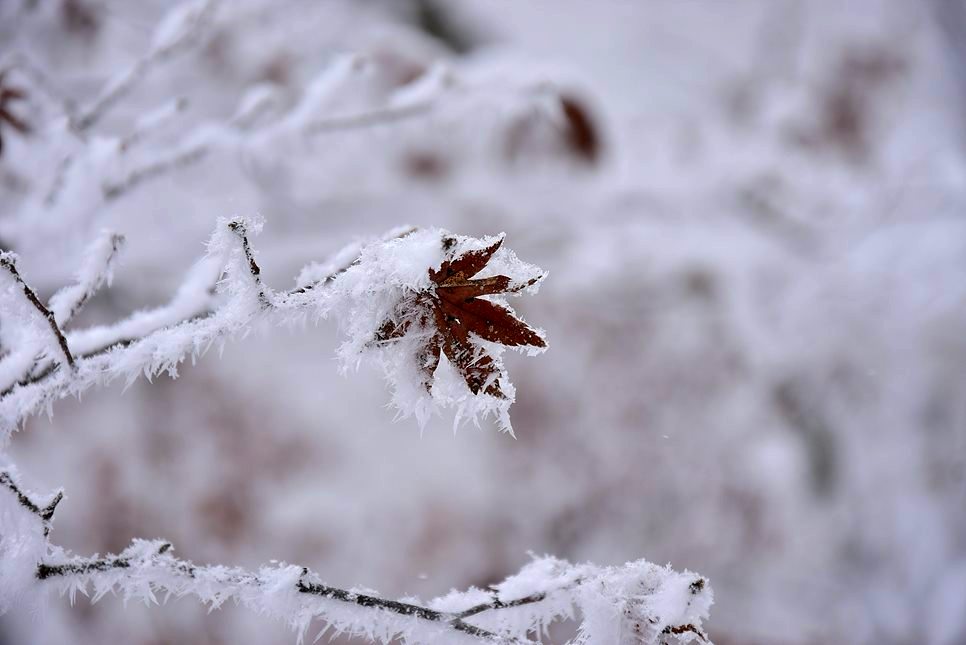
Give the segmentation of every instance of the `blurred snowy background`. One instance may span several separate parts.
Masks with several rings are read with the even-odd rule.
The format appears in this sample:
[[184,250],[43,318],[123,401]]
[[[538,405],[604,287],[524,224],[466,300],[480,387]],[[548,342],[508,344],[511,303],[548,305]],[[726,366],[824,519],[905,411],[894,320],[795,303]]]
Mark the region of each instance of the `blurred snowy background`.
[[[69,280],[85,247],[105,226],[127,235],[128,246],[112,288],[96,296],[81,322],[105,322],[169,300],[220,216],[262,214],[268,223],[255,245],[268,283],[287,288],[301,265],[398,224],[436,225],[474,236],[506,231],[511,248],[551,273],[539,295],[515,304],[528,320],[546,329],[552,347],[543,357],[507,359],[519,398],[511,411],[517,438],[436,418],[422,434],[414,421],[395,423],[381,375],[370,369],[342,376],[333,357],[341,337],[334,324],[257,335],[182,369],[182,377],[108,388],[63,403],[13,438],[10,453],[37,490],[65,486],[70,496],[55,521],[57,542],[80,553],[118,551],[134,537],[165,537],[193,561],[255,566],[273,557],[310,566],[334,584],[429,596],[500,580],[528,561],[527,551],[611,565],[641,557],[706,574],[717,592],[709,632],[718,645],[853,643],[966,644],[966,4],[957,0],[670,2],[402,0],[244,0],[222,3],[195,40],[149,70],[134,89],[77,137],[65,131],[60,100],[89,106],[109,80],[143,57],[169,4],[158,0],[0,0],[0,64],[12,66],[3,81],[27,94],[9,108],[31,127],[25,135],[0,122],[0,245],[22,254],[21,271],[45,296]],[[230,607],[209,614],[190,598],[150,610],[108,598],[98,603],[55,601],[45,618],[12,613],[0,618],[3,645],[82,643],[163,644],[290,643],[286,627]],[[431,108],[363,127],[270,130],[283,120],[338,118],[429,101]],[[216,123],[231,124],[233,136],[210,135]]]

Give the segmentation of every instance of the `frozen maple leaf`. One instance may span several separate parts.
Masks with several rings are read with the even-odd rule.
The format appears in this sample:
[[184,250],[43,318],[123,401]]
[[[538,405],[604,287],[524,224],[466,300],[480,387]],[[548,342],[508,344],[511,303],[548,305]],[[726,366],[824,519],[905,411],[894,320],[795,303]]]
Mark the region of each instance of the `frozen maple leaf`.
[[430,287],[416,294],[406,302],[413,309],[399,322],[387,319],[379,328],[375,340],[381,343],[401,338],[415,326],[422,331],[430,330],[431,334],[422,334],[427,340],[416,356],[423,378],[423,384],[427,391],[431,390],[436,369],[442,354],[454,366],[473,394],[483,393],[499,398],[507,398],[499,384],[500,365],[484,348],[472,342],[471,334],[483,340],[507,346],[545,348],[546,344],[541,334],[516,317],[508,308],[484,298],[489,295],[513,293],[523,290],[540,280],[542,276],[515,285],[509,276],[501,275],[474,279],[486,266],[502,244],[503,238],[482,249],[467,251],[455,258],[452,252],[457,240],[446,236],[442,245],[449,255],[441,264],[439,269],[429,269]]
[[3,148],[3,130],[6,126],[10,126],[21,134],[26,135],[31,131],[30,125],[25,121],[16,116],[10,109],[10,104],[16,101],[25,99],[26,95],[24,91],[17,88],[6,85],[4,77],[6,73],[5,71],[0,71],[0,154],[2,154]]

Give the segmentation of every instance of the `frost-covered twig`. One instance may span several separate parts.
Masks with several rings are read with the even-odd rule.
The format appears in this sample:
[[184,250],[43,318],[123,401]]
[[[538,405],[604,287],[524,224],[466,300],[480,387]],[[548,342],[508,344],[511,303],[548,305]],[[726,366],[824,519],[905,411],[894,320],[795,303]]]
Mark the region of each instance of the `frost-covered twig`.
[[550,557],[536,558],[515,575],[488,590],[455,591],[427,603],[414,598],[395,600],[383,598],[368,590],[344,589],[324,584],[319,575],[296,565],[279,564],[254,571],[222,566],[202,566],[174,557],[172,543],[161,540],[136,540],[120,554],[86,558],[72,556],[48,542],[52,516],[63,496],[60,491],[46,504],[36,502],[18,483],[15,470],[0,471],[0,486],[10,492],[0,494],[0,510],[6,543],[0,542],[0,557],[12,546],[40,555],[29,577],[0,579],[0,607],[6,606],[4,595],[24,596],[54,587],[75,600],[77,591],[85,595],[93,587],[93,602],[110,592],[149,603],[158,602],[158,596],[194,596],[216,609],[230,600],[283,621],[304,637],[314,619],[323,622],[325,631],[364,637],[374,642],[434,643],[485,642],[523,645],[536,642],[552,622],[581,617],[577,643],[654,644],[668,641],[707,640],[700,627],[713,599],[704,577],[688,572],[680,573],[639,560],[619,567],[599,567],[588,564],[575,565]]
[[[350,336],[339,351],[346,364],[357,364],[361,355],[371,356],[381,363],[393,388],[393,404],[403,416],[415,415],[422,424],[443,406],[457,409],[456,422],[494,415],[502,430],[511,431],[508,410],[515,397],[500,355],[508,347],[534,354],[546,348],[542,334],[515,317],[504,297],[536,291],[544,274],[502,247],[502,236],[477,240],[434,229],[416,232],[409,228],[393,230],[382,240],[365,246],[351,245],[329,264],[311,264],[300,273],[295,289],[277,292],[264,284],[248,237],[261,229],[261,223],[236,218],[220,221],[208,245],[208,255],[195,269],[176,299],[167,307],[135,315],[114,325],[75,331],[65,336],[51,314],[51,328],[72,350],[72,370],[62,370],[60,364],[31,365],[25,357],[38,356],[36,334],[23,333],[22,345],[0,362],[0,373],[10,385],[0,392],[0,440],[4,440],[27,417],[51,406],[55,401],[124,376],[129,384],[142,374],[149,378],[164,372],[176,377],[179,363],[261,323],[292,324],[336,312]],[[25,325],[16,316],[7,322],[12,329]],[[337,289],[320,291],[319,287],[339,284]],[[210,285],[223,276],[214,294]],[[391,337],[383,337],[389,328],[396,330]]]
[[2,253],[0,257],[0,268],[4,269],[12,279],[15,292],[19,292],[42,319],[46,321],[46,325],[60,352],[60,357],[72,370],[76,367],[74,358],[63,333],[55,318],[54,313],[44,305],[33,290],[21,277],[16,267],[16,255],[9,253]]
[[[82,309],[89,299],[106,283],[110,284],[116,259],[124,240],[123,236],[106,230],[88,249],[84,264],[78,273],[75,283],[56,292],[50,299],[46,307],[53,319],[44,316],[59,342],[68,343],[63,330]],[[57,365],[56,361],[44,356],[44,352],[30,342],[24,342],[9,355],[5,357],[0,365],[13,366],[6,379],[9,385],[0,380],[4,388],[0,393],[1,398],[16,385],[38,380],[51,372]],[[20,278],[18,284],[21,290],[25,289],[32,293],[32,289]],[[22,366],[18,373],[17,366]]]
[[[206,150],[196,150],[197,146],[186,149],[176,148],[167,154],[154,158],[151,163],[134,170],[120,183],[105,183],[101,188],[105,200],[112,200],[145,180],[162,174],[167,171],[202,158]],[[186,109],[188,102],[184,97],[180,97],[147,114],[138,120],[131,131],[114,142],[113,155],[108,156],[116,161],[121,159],[141,142],[163,127]],[[48,209],[56,205],[78,158],[85,156],[85,152],[75,152],[66,154],[59,162],[43,203]],[[86,155],[98,154],[88,149]]]
[[[296,625],[304,635],[309,619],[316,617],[325,620],[330,613],[320,601],[305,600],[294,594],[304,594],[306,598],[317,598],[356,607],[360,610],[355,625],[334,617],[330,624],[338,630],[356,634],[379,627],[381,623],[395,623],[399,626],[381,628],[386,633],[407,631],[402,622],[407,618],[434,623],[487,641],[510,643],[527,641],[506,637],[465,622],[459,617],[409,602],[386,599],[374,595],[307,581],[319,577],[307,569],[283,565],[254,572],[236,568],[198,566],[172,556],[172,546],[169,542],[139,540],[119,555],[88,558],[70,558],[60,562],[49,561],[38,564],[35,577],[41,581],[57,581],[71,593],[72,600],[77,589],[84,593],[88,584],[94,585],[96,598],[108,591],[120,590],[128,597],[127,584],[136,580],[154,592],[161,591],[177,596],[192,595],[217,607],[230,599],[242,602],[249,607],[263,612],[272,593],[289,595],[302,610],[304,624]],[[290,588],[281,588],[280,581],[290,583]]]
[[[136,155],[130,151],[144,136],[174,118],[186,105],[185,99],[176,99],[141,118],[132,132],[94,146],[84,139],[84,131],[94,122],[84,117],[70,118],[68,131],[79,138],[81,147],[65,154],[58,162],[43,202],[48,210],[61,205],[61,198],[73,182],[92,180],[100,184],[102,200],[113,201],[152,180],[198,163],[217,151],[259,155],[265,148],[331,133],[368,129],[435,114],[449,103],[456,103],[460,95],[492,98],[494,92],[517,94],[537,102],[560,91],[551,84],[544,83],[508,88],[489,83],[467,85],[455,82],[451,71],[444,67],[434,68],[419,81],[395,91],[384,104],[342,114],[329,114],[327,100],[364,67],[356,55],[339,58],[319,74],[306,90],[296,105],[278,119],[267,122],[262,118],[280,103],[274,89],[258,85],[243,96],[233,116],[225,121],[203,123],[183,134],[172,144]],[[198,28],[204,20],[199,18],[185,33]],[[110,93],[112,103],[125,94]],[[78,204],[70,204],[68,210],[80,208]],[[204,16],[208,2],[199,11]],[[128,89],[129,83],[116,86]]]
[[252,140],[244,133],[250,126],[246,113],[241,113],[231,120],[226,127],[207,124],[184,136],[180,142],[140,165],[129,170],[119,179],[104,182],[102,190],[106,200],[114,200],[147,181],[164,175],[173,170],[185,168],[206,158],[214,148],[223,147],[240,149],[250,145],[263,145],[279,137],[291,134],[312,135],[366,128],[394,122],[427,114],[435,105],[430,102],[422,102],[409,105],[394,106],[353,114],[311,119],[295,128],[284,122],[272,127],[262,128]]
[[370,127],[381,124],[385,124],[425,115],[436,107],[436,101],[425,100],[404,105],[394,106],[353,114],[312,119],[306,122],[302,128],[305,134],[312,135],[336,131],[342,131]]
[[75,283],[58,291],[50,298],[49,308],[53,314],[57,324],[61,329],[65,328],[80,311],[91,297],[105,284],[110,284],[113,276],[113,270],[118,254],[124,243],[124,236],[110,231],[105,231],[94,243],[88,251],[83,265],[77,275]]
[[47,191],[44,200],[44,205],[48,208],[52,207],[57,201],[62,190],[63,190],[67,177],[74,162],[75,158],[75,154],[65,154],[57,164],[53,178]]
[[113,201],[148,180],[162,176],[175,169],[185,167],[203,159],[210,152],[210,147],[207,142],[195,142],[181,147],[176,147],[165,154],[159,155],[148,162],[127,172],[122,179],[115,181],[108,181],[103,184],[102,190],[105,201]]
[[175,119],[178,115],[186,110],[189,102],[185,97],[178,97],[165,103],[156,109],[149,112],[137,120],[131,132],[121,138],[118,148],[121,153],[126,152],[149,137]]
[[[47,321],[49,328],[69,358],[72,371],[61,370],[58,363],[32,364],[0,394],[0,434],[3,439],[26,417],[66,396],[79,394],[90,387],[108,382],[123,374],[130,381],[142,373],[150,377],[165,371],[175,376],[177,365],[189,355],[197,356],[211,345],[251,326],[262,314],[274,315],[276,322],[291,322],[303,319],[317,303],[311,290],[342,272],[356,260],[331,269],[330,275],[316,277],[311,283],[285,292],[275,292],[261,284],[260,272],[248,239],[251,228],[260,229],[260,225],[241,219],[220,221],[209,245],[209,255],[194,268],[179,293],[169,305],[152,311],[137,313],[111,326],[89,328],[65,335],[54,314],[44,306],[16,271],[12,255],[0,256],[0,263],[16,280],[23,293]],[[94,288],[106,280],[119,240],[109,234],[94,251],[95,260],[81,274],[78,285],[58,293],[52,300],[54,308],[66,312]],[[11,355],[0,361],[0,372],[7,372],[23,362],[23,348],[15,348]],[[212,308],[216,297],[215,282],[224,274],[222,287],[228,298],[219,309]],[[412,228],[390,232],[390,238],[408,234]],[[248,295],[254,295],[257,305],[253,307]]]
[[[370,128],[430,116],[445,106],[444,98],[455,98],[448,70],[437,70],[421,83],[422,87],[400,92],[400,96],[383,106],[359,112],[337,115],[320,114],[328,89],[337,84],[341,76],[353,73],[353,56],[334,63],[316,78],[296,105],[282,119],[257,128],[253,125],[268,103],[272,102],[271,91],[257,88],[244,97],[232,118],[225,124],[204,124],[183,136],[180,141],[141,164],[130,169],[120,178],[103,182],[103,193],[106,200],[116,199],[148,180],[163,176],[173,170],[183,168],[203,160],[215,149],[256,150],[292,137],[303,138]],[[560,91],[551,84],[539,83],[516,90],[537,102]],[[461,91],[489,97],[495,88],[485,84],[478,87],[460,87]]]
[[250,140],[244,132],[250,126],[247,118],[232,119],[226,127],[207,124],[184,136],[181,141],[142,164],[127,171],[120,179],[105,181],[102,188],[105,200],[115,200],[146,181],[162,176],[176,169],[181,169],[205,159],[215,148],[224,147],[240,149],[250,145],[260,145],[279,137],[295,132],[309,135],[366,128],[398,121],[426,114],[432,109],[433,103],[422,102],[414,105],[395,106],[353,114],[312,119],[296,130],[281,124],[277,127],[263,128],[255,139]]
[[540,592],[521,598],[506,602],[502,601],[497,593],[491,593],[491,599],[481,603],[462,611],[458,614],[460,618],[467,618],[483,612],[495,609],[502,609],[540,602],[546,599],[546,593]]
[[43,524],[43,533],[45,537],[49,535],[53,515],[57,507],[64,497],[63,490],[56,491],[50,502],[43,506],[31,499],[27,493],[23,491],[17,483],[13,474],[8,471],[0,471],[0,487],[6,488],[15,496],[18,503],[25,509],[39,518]]
[[120,74],[109,80],[95,100],[89,105],[80,109],[74,123],[75,128],[80,131],[88,130],[107,113],[110,108],[131,91],[158,65],[196,42],[199,35],[210,23],[217,3],[213,0],[202,0],[185,3],[171,10],[155,31],[153,42],[148,52]]

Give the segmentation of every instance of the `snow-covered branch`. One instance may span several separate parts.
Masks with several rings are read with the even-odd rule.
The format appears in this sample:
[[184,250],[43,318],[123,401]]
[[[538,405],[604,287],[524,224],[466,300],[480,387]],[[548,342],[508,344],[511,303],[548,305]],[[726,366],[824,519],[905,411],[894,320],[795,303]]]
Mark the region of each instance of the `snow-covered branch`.
[[64,362],[73,370],[76,366],[74,356],[70,350],[66,339],[57,321],[54,313],[43,304],[34,291],[21,277],[16,267],[17,259],[16,255],[11,253],[2,253],[0,257],[0,268],[4,273],[6,284],[3,289],[8,293],[13,292],[13,299],[20,299],[23,303],[11,303],[11,310],[18,304],[25,304],[29,313],[27,325],[33,322],[47,331],[42,335],[49,338],[54,342],[45,343],[48,349],[53,348],[52,354],[58,354],[58,362]]
[[202,0],[182,4],[171,10],[155,31],[151,46],[145,54],[121,73],[109,80],[91,104],[80,109],[73,125],[78,131],[88,130],[94,125],[121,99],[129,93],[158,65],[196,42],[203,30],[211,23],[217,4],[214,0]]
[[323,635],[329,631],[363,637],[373,642],[435,643],[486,642],[514,644],[537,643],[552,622],[580,618],[579,634],[575,643],[653,644],[670,642],[707,641],[701,627],[714,597],[703,577],[637,560],[619,567],[599,567],[588,564],[575,565],[550,557],[536,558],[515,575],[487,590],[455,591],[427,603],[415,598],[386,599],[367,589],[343,589],[325,584],[320,576],[302,567],[281,563],[254,571],[222,566],[202,566],[174,557],[171,543],[161,540],[136,540],[120,554],[86,558],[73,556],[48,541],[54,511],[63,496],[59,491],[46,503],[38,502],[20,485],[16,471],[11,468],[0,472],[0,516],[3,526],[0,555],[8,557],[13,548],[35,554],[31,577],[8,575],[0,579],[0,611],[13,602],[55,588],[75,602],[77,593],[93,593],[92,602],[110,593],[152,604],[169,597],[194,596],[214,609],[231,601],[285,622],[304,639],[314,620],[321,623]]
[[[546,346],[541,333],[515,318],[504,297],[535,292],[544,272],[524,263],[502,245],[502,237],[475,240],[434,229],[419,231],[403,227],[368,245],[351,245],[328,264],[311,264],[301,272],[295,288],[282,292],[265,285],[249,237],[262,229],[259,221],[237,218],[219,221],[207,251],[169,306],[135,314],[112,325],[65,332],[60,323],[108,278],[120,240],[110,234],[94,247],[89,266],[78,276],[78,284],[56,293],[48,310],[16,271],[13,255],[0,260],[17,286],[3,292],[5,299],[27,298],[27,315],[10,306],[3,330],[12,329],[11,352],[0,361],[0,373],[8,384],[0,393],[0,438],[5,440],[25,418],[51,406],[57,400],[122,377],[130,383],[142,374],[150,378],[164,372],[175,378],[179,363],[262,323],[289,325],[336,314],[350,336],[339,352],[346,364],[357,364],[361,355],[371,356],[383,365],[393,387],[393,402],[404,417],[414,413],[422,423],[440,407],[455,407],[458,419],[494,415],[503,429],[510,431],[508,409],[515,396],[500,357],[505,345],[535,354]],[[36,333],[36,318],[44,319],[47,333]],[[503,275],[468,279],[497,272]]]
[[0,471],[0,487],[5,488],[14,495],[18,504],[29,512],[37,516],[43,524],[43,531],[45,538],[49,533],[54,512],[64,497],[63,491],[57,491],[49,502],[42,506],[30,498],[19,486],[12,471]]
[[[36,240],[73,231],[90,234],[112,204],[150,183],[219,155],[236,156],[250,169],[263,168],[264,161],[288,155],[294,144],[312,146],[323,137],[349,132],[369,132],[382,138],[392,128],[390,147],[378,163],[391,173],[410,173],[407,159],[420,152],[410,150],[413,130],[420,127],[427,133],[467,122],[492,129],[495,116],[499,136],[507,139],[507,155],[515,157],[538,130],[581,158],[598,148],[598,136],[583,112],[574,108],[574,100],[566,89],[542,76],[508,81],[439,61],[428,63],[404,82],[387,82],[385,62],[370,53],[336,55],[291,101],[285,89],[263,81],[242,92],[232,116],[213,116],[190,126],[179,124],[183,114],[199,98],[189,91],[147,108],[122,132],[110,132],[96,127],[111,110],[126,100],[138,100],[131,94],[165,62],[201,41],[219,13],[220,26],[231,24],[236,10],[212,0],[193,0],[173,8],[162,21],[142,57],[104,83],[89,101],[59,100],[54,81],[35,69],[26,56],[12,54],[8,60],[30,80],[30,97],[47,97],[34,125],[37,132],[19,175],[25,198],[0,231],[13,248],[36,257],[50,251]],[[497,154],[501,146],[485,146],[478,154]],[[364,146],[364,133],[350,147]],[[422,124],[407,128],[399,125],[406,121]],[[257,182],[261,173],[248,174]]]
[[[5,326],[22,332],[8,344],[14,349],[0,361],[0,372],[9,384],[0,393],[0,427],[4,440],[22,420],[65,396],[78,395],[87,389],[124,375],[130,382],[142,373],[150,377],[165,371],[175,377],[177,365],[189,355],[198,356],[208,347],[255,323],[262,314],[274,314],[275,322],[293,322],[316,304],[308,294],[313,284],[287,292],[274,293],[261,284],[260,271],[248,241],[250,222],[238,219],[220,221],[210,243],[208,255],[196,265],[174,299],[167,306],[137,313],[112,325],[93,327],[65,334],[63,327],[99,286],[108,281],[122,238],[108,233],[93,246],[76,284],[61,290],[51,298],[50,308],[44,305],[17,271],[13,254],[0,255],[0,265],[12,283],[4,292],[7,300],[24,300],[30,305],[24,313],[12,306],[4,308]],[[229,296],[220,308],[213,308],[218,294],[215,285],[224,273],[221,289]],[[31,333],[30,322],[43,319],[47,334]],[[255,307],[248,298],[248,284],[255,285]],[[64,362],[71,369],[60,369]]]
[[[182,140],[127,171],[121,178],[104,181],[102,189],[105,200],[114,200],[148,180],[163,176],[171,171],[192,165],[204,159],[215,149],[220,147],[243,151],[249,147],[270,144],[282,136],[307,136],[372,127],[424,115],[432,109],[433,103],[421,102],[410,105],[392,106],[346,115],[311,119],[299,124],[284,122],[258,133],[256,137],[250,138],[246,130],[251,127],[245,113],[240,111],[226,126],[206,124],[185,135]],[[127,149],[122,145],[120,151]]]
[[124,236],[110,231],[105,231],[88,250],[85,261],[77,275],[75,283],[56,292],[49,301],[49,306],[57,324],[61,329],[65,328],[82,309],[87,302],[105,284],[110,285],[113,277],[113,270],[119,253],[124,243]]

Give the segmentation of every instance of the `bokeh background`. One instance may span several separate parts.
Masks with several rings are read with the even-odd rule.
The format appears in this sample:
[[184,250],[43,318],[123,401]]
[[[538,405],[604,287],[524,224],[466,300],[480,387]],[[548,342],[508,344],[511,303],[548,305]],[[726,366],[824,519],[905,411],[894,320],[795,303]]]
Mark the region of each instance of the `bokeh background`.
[[[262,214],[267,226],[254,242],[268,283],[287,288],[301,265],[398,224],[435,225],[472,236],[506,231],[511,249],[551,272],[539,295],[517,302],[526,319],[546,329],[552,346],[544,356],[508,358],[518,399],[511,411],[516,437],[436,418],[423,432],[413,421],[395,422],[381,374],[366,368],[343,375],[333,357],[341,338],[335,322],[259,333],[182,368],[180,378],[113,386],[61,404],[14,437],[9,451],[33,489],[66,488],[53,539],[79,553],[118,551],[134,537],[165,537],[194,562],[255,566],[273,558],[307,565],[335,584],[427,597],[500,580],[528,561],[528,551],[611,565],[642,557],[707,574],[717,594],[709,632],[717,645],[966,644],[966,5],[958,0],[666,2],[404,0],[242,0],[220,4],[213,24],[195,45],[160,65],[95,127],[85,146],[109,145],[160,104],[184,98],[181,111],[140,146],[134,165],[174,149],[205,122],[226,122],[249,87],[268,87],[276,101],[266,121],[284,116],[318,75],[349,54],[356,70],[326,91],[319,117],[377,110],[430,73],[444,73],[454,87],[429,114],[370,127],[215,150],[199,161],[170,168],[113,200],[97,191],[106,171],[92,153],[51,205],[44,201],[67,144],[35,75],[7,76],[29,92],[21,113],[34,127],[27,137],[6,129],[0,167],[0,240],[22,256],[22,272],[45,296],[69,279],[87,243],[105,226],[126,234],[129,245],[112,287],[92,301],[81,323],[107,322],[169,299],[220,216]],[[169,4],[158,1],[1,0],[0,55],[25,54],[58,93],[82,103],[142,54]],[[209,614],[189,598],[157,608],[54,599],[45,614],[0,617],[0,644],[206,644],[295,642],[285,627],[229,606]]]

